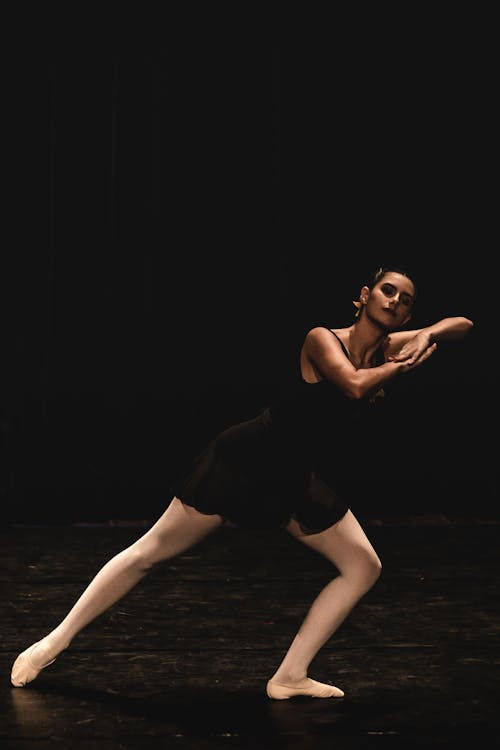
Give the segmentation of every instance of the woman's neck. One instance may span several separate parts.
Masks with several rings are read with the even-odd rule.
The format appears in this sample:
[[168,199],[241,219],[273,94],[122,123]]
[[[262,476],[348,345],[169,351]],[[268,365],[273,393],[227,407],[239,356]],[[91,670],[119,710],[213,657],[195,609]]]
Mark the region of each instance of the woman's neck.
[[348,350],[351,362],[355,367],[360,368],[370,367],[376,352],[381,346],[387,335],[387,331],[375,326],[369,321],[362,319],[345,330],[347,335],[345,345]]

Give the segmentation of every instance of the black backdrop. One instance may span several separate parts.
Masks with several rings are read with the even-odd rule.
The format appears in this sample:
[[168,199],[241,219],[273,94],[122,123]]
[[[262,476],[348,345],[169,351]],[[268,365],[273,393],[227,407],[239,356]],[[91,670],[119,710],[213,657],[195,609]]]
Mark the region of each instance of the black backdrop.
[[[169,484],[210,436],[234,421],[250,417],[267,404],[295,365],[297,347],[306,329],[320,321],[337,327],[352,322],[353,300],[368,274],[381,264],[396,263],[415,274],[420,292],[413,323],[418,327],[446,315],[464,314],[476,325],[466,342],[443,345],[428,366],[393,385],[387,419],[377,433],[362,434],[341,472],[358,515],[372,517],[429,513],[497,517],[497,469],[489,423],[494,423],[490,301],[496,284],[493,275],[491,158],[494,126],[490,48],[477,29],[460,39],[426,33],[425,49],[404,34],[390,44],[348,45],[280,45],[280,24],[262,18],[258,34],[212,35],[210,43],[166,44],[87,44],[82,33],[64,44],[24,45],[11,57],[5,96],[9,130],[5,143],[7,193],[2,281],[1,480],[4,516],[13,523],[155,518],[170,499]],[[366,476],[357,468],[361,449],[366,455]]]

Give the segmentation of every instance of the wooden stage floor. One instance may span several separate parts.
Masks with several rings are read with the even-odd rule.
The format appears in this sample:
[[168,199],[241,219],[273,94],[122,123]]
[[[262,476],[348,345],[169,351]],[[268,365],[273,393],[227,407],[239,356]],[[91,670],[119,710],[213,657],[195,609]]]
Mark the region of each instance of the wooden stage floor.
[[56,527],[11,527],[1,532],[1,568],[2,610],[0,747],[4,750],[126,750],[170,748],[197,750],[228,748],[307,750],[374,748],[488,748],[498,732],[500,704],[500,596],[500,521],[415,518],[361,522],[383,563],[382,576],[312,663],[311,676],[343,687],[345,699],[270,701],[265,694],[265,685],[288,646],[315,595],[336,572],[328,563],[282,531],[250,531],[226,526],[186,554],[158,568],[76,637],[70,648],[25,689],[10,686],[10,667],[17,654],[56,625],[102,565],[145,532],[147,526],[114,524]]

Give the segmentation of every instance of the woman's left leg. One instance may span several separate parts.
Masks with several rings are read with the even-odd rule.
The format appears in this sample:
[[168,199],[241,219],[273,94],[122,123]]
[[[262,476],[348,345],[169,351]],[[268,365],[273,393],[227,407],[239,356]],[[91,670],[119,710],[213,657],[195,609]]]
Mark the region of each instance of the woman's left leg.
[[311,680],[307,675],[309,665],[322,646],[328,641],[356,604],[378,579],[381,571],[381,562],[354,514],[350,510],[336,524],[318,534],[305,535],[293,518],[286,527],[294,537],[328,559],[338,569],[338,575],[326,585],[314,601],[282,662],[267,685],[268,697],[280,699],[301,695],[316,697],[341,697],[345,694],[339,688]]

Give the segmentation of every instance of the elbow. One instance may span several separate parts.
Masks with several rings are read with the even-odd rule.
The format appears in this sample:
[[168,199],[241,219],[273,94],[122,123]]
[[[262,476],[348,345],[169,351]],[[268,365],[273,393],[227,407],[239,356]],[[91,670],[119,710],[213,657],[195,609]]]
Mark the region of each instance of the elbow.
[[360,372],[356,372],[355,376],[347,382],[343,383],[342,391],[347,398],[351,400],[360,400],[364,398],[370,390],[364,382],[362,377],[360,376]]
[[473,322],[469,319],[465,317],[459,317],[459,326],[458,333],[463,336],[467,335],[473,327]]
[[337,382],[337,386],[345,397],[350,400],[360,400],[364,398],[373,387],[366,384],[362,371],[356,371],[353,376],[345,379],[341,382]]
[[464,316],[458,316],[449,320],[456,326],[460,326],[462,329],[467,331],[473,327],[473,322],[468,318]]
[[443,332],[443,336],[438,330],[437,334],[432,334],[432,326],[431,329],[431,341],[439,341],[440,338],[460,338],[466,335],[473,327],[473,322],[468,318],[464,316],[456,316],[451,318],[445,319],[448,324],[447,328]]
[[355,400],[359,400],[363,398],[366,393],[360,386],[359,384],[354,383],[347,386],[349,387],[344,388],[344,394],[348,399]]
[[359,386],[354,382],[347,382],[345,383],[337,384],[337,386],[341,392],[343,396],[349,399],[355,400],[361,398]]

